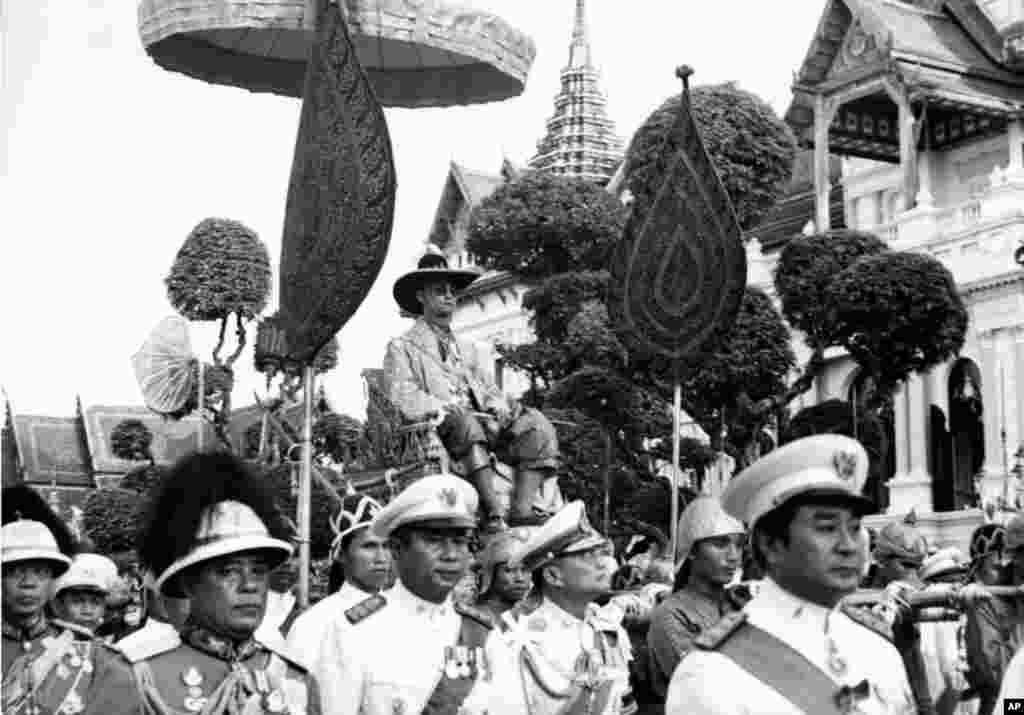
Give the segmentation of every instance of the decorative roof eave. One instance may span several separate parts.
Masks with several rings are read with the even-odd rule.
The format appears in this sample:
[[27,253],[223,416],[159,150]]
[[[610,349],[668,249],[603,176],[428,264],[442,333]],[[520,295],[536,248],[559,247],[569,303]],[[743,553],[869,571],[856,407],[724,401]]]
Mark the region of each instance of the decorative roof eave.
[[969,296],[999,288],[1017,283],[1021,283],[1024,287],[1024,272],[1018,269],[1014,269],[998,275],[966,283],[958,286],[958,290],[962,295]]
[[479,296],[501,288],[520,283],[524,284],[528,283],[510,271],[496,271],[486,273],[469,285],[458,297],[458,303],[467,302]]

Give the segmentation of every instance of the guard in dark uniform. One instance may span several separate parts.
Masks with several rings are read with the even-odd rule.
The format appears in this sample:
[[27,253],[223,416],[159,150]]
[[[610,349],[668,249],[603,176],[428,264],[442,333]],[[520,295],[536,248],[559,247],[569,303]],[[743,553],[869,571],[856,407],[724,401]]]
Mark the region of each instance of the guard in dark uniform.
[[[313,678],[288,652],[282,636],[269,628],[256,633],[264,615],[271,571],[288,559],[292,551],[285,522],[275,506],[272,492],[238,460],[229,454],[195,454],[180,461],[167,476],[151,506],[138,548],[143,565],[158,575],[154,586],[165,596],[189,599],[189,615],[180,631],[154,630],[150,638],[139,638],[121,648],[134,674],[142,709],[148,715],[200,713],[204,715],[320,714],[320,702]],[[96,714],[113,715],[138,710],[100,701]]]
[[95,638],[90,630],[70,623],[48,618],[44,610],[56,577],[67,570],[71,560],[58,549],[57,542],[50,530],[42,523],[34,520],[18,520],[4,525],[0,531],[0,553],[2,557],[2,600],[3,610],[2,633],[2,712],[7,715],[76,715],[86,710],[97,693],[97,680],[102,679],[106,684],[105,697],[124,702],[129,706],[124,712],[139,712],[130,708],[136,697],[130,672],[117,658],[115,651]]

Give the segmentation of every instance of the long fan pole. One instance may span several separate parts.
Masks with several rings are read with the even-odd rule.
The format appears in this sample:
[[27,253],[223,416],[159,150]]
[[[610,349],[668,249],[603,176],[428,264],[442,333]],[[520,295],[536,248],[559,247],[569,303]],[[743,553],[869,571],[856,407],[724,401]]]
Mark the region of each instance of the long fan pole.
[[309,604],[310,566],[310,524],[312,469],[312,433],[314,370],[313,365],[307,365],[304,369],[304,420],[302,450],[302,460],[300,476],[298,502],[299,559],[298,604],[300,608],[306,608]]
[[678,541],[679,497],[680,453],[681,405],[681,383],[677,376],[674,385],[673,408],[672,473],[671,514],[670,532],[671,536],[671,558],[675,560]]
[[205,417],[204,413],[205,407],[205,369],[204,364],[200,359],[198,374],[198,421],[197,448],[199,452],[203,452],[205,444]]

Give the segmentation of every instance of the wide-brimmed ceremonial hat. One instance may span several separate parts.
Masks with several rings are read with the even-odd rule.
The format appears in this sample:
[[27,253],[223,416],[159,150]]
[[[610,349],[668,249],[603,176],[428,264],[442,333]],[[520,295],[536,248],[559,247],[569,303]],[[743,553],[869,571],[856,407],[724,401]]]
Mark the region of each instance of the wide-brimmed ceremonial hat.
[[450,269],[445,257],[437,253],[428,253],[419,260],[417,269],[404,274],[396,280],[393,289],[394,298],[402,310],[412,315],[422,315],[422,305],[415,294],[427,284],[439,281],[448,281],[456,291],[462,291],[481,275],[476,271],[461,269]]
[[508,563],[513,566],[518,565],[529,571],[533,571],[561,556],[583,552],[609,543],[608,539],[592,526],[587,516],[583,501],[576,500],[568,504],[534,531],[528,540],[512,553]]
[[4,524],[0,530],[0,560],[4,565],[28,561],[43,561],[53,565],[55,575],[59,576],[69,568],[71,560],[59,550],[56,540],[50,530],[42,522],[23,519]]
[[876,560],[882,560],[886,558],[897,558],[920,566],[928,555],[928,542],[915,525],[915,520],[910,514],[903,521],[886,524],[877,534],[873,554]]
[[769,453],[744,470],[729,482],[722,496],[722,505],[727,512],[753,529],[760,518],[798,496],[811,496],[851,507],[858,514],[870,513],[876,507],[860,493],[867,478],[869,459],[866,451],[858,441],[841,435],[828,434],[811,436],[793,441]]

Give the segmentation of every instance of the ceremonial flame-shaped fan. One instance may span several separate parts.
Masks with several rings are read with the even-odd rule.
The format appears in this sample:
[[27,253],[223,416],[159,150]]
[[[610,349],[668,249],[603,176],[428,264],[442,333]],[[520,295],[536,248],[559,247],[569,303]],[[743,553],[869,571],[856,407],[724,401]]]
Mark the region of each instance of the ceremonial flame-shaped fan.
[[140,349],[132,358],[132,365],[146,404],[151,410],[163,414],[179,412],[196,393],[198,377],[198,359],[192,351],[188,321],[178,315],[164,319],[155,327]]
[[673,409],[673,487],[671,495],[671,553],[676,553],[678,538],[681,407],[681,374],[685,362],[699,356],[732,324],[739,309],[746,283],[746,257],[740,228],[732,203],[714,168],[690,110],[689,77],[693,69],[683,66],[676,71],[684,86],[678,121],[672,130],[677,134],[679,150],[646,217],[632,216],[610,267],[609,315],[623,339],[669,361],[674,370]]

